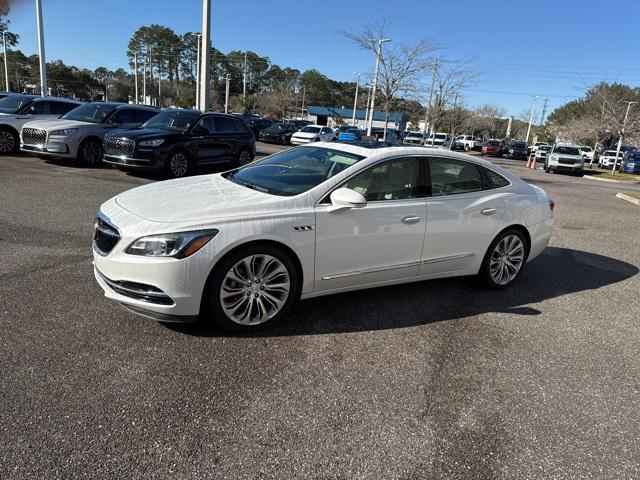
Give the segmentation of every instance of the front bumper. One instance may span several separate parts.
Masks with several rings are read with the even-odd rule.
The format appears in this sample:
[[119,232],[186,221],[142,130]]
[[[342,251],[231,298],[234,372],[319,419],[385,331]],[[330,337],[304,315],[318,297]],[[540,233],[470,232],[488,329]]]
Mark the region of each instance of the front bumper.
[[71,150],[68,144],[64,142],[50,142],[44,145],[39,145],[21,144],[21,151],[34,154],[55,157],[75,158],[75,154]]
[[575,164],[571,165],[554,162],[548,162],[548,168],[553,171],[564,172],[579,172],[583,171],[583,163]]

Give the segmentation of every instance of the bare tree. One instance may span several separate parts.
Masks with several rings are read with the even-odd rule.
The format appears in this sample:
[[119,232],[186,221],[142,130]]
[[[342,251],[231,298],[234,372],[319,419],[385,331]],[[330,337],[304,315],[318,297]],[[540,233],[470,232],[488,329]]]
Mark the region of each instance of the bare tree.
[[472,68],[473,57],[467,57],[457,60],[451,60],[439,59],[431,65],[434,82],[434,100],[431,104],[427,106],[427,118],[432,132],[435,131],[438,124],[442,119],[447,109],[454,106],[463,89],[471,85],[476,79],[478,74]]
[[[433,60],[429,55],[440,48],[434,37],[425,36],[413,43],[405,44],[386,44],[382,51],[380,63],[380,89],[377,93],[381,98],[385,115],[385,128],[384,135],[386,139],[387,123],[393,101],[400,96],[411,97],[417,96],[423,75],[432,65]],[[339,31],[340,35],[352,42],[361,49],[369,51],[376,55],[378,50],[378,41],[387,37],[391,24],[390,20],[386,16],[371,20],[365,24],[360,32],[346,31]]]

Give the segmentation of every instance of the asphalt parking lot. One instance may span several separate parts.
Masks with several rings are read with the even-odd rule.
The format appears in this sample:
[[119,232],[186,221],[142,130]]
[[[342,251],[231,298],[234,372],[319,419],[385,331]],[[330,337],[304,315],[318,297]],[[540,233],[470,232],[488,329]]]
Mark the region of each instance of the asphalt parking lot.
[[[522,161],[494,160],[550,192],[556,203],[556,230],[548,251],[527,266],[516,286],[500,292],[482,290],[470,279],[434,281],[302,301],[288,321],[257,336],[230,335],[208,326],[167,326],[137,317],[104,299],[91,270],[91,233],[95,212],[102,202],[121,191],[159,179],[133,175],[106,168],[91,170],[69,163],[20,156],[0,158],[0,339],[2,358],[0,374],[0,477],[9,479],[142,478],[214,479],[225,478],[399,478],[582,478],[615,479],[640,477],[640,237],[640,207],[616,198],[615,193],[640,188],[527,170]],[[258,151],[265,155],[280,148],[258,143]]]

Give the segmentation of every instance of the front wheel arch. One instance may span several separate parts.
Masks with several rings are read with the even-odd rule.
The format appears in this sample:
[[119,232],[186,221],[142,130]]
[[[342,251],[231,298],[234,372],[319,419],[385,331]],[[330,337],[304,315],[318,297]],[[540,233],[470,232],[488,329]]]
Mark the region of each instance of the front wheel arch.
[[287,245],[285,243],[273,240],[254,240],[236,245],[226,252],[224,254],[211,269],[201,292],[201,312],[202,310],[202,298],[208,284],[211,280],[214,271],[217,265],[222,261],[235,253],[239,250],[249,247],[265,245],[281,249],[288,255],[289,255],[296,267],[296,271],[299,276],[300,284],[304,285],[304,274],[301,261],[293,249]]

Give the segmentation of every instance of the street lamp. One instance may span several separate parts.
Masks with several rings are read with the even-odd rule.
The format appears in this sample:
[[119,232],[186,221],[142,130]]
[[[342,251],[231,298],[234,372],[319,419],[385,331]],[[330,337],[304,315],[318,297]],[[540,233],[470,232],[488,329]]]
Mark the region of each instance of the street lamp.
[[376,55],[376,60],[373,83],[371,95],[371,101],[369,121],[368,125],[367,134],[369,137],[371,134],[373,123],[373,117],[375,109],[375,101],[379,71],[379,67],[381,58],[382,48],[383,43],[390,42],[390,39],[379,39],[377,43],[378,45]]
[[38,45],[39,61],[40,71],[41,93],[42,97],[47,95],[47,88],[46,65],[44,43],[44,36],[42,12],[42,7],[41,0],[36,0],[36,9],[37,29]]
[[355,126],[356,114],[358,95],[359,85],[360,73],[356,72],[356,85],[354,103],[353,111],[352,116],[352,126]]
[[631,105],[638,103],[635,101],[627,101],[627,107],[622,127],[620,134],[616,152],[616,156],[611,174],[615,174],[619,156],[625,131],[626,122],[627,122],[630,110]]
[[532,100],[530,115],[525,143],[529,144],[528,143],[531,130],[532,123],[535,109],[535,103],[538,97],[539,96],[534,96]]
[[7,48],[7,41],[6,37],[7,31],[3,31],[2,33],[3,37],[4,49],[4,56],[5,78],[5,82],[6,92],[10,91],[9,84],[8,66],[7,53],[8,53]]

